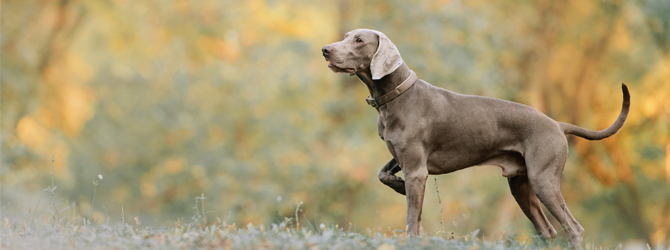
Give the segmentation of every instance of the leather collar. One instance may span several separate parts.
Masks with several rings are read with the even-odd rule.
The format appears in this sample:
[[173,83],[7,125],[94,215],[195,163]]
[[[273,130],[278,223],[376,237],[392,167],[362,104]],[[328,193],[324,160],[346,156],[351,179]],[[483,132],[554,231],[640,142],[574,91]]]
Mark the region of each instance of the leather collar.
[[403,93],[417,81],[417,77],[414,71],[410,71],[409,77],[394,89],[391,91],[378,98],[372,98],[370,94],[366,100],[369,105],[377,109],[381,106],[387,103],[397,97]]

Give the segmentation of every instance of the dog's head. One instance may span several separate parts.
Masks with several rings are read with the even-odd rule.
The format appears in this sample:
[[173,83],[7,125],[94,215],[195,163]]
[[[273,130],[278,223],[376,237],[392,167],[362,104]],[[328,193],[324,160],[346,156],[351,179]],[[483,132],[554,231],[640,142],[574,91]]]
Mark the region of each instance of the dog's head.
[[325,59],[330,62],[328,66],[333,72],[340,72],[353,74],[359,71],[370,70],[373,80],[378,80],[396,70],[403,62],[399,52],[393,43],[382,33],[378,31],[366,29],[356,29],[345,34],[344,40],[323,47],[322,52]]

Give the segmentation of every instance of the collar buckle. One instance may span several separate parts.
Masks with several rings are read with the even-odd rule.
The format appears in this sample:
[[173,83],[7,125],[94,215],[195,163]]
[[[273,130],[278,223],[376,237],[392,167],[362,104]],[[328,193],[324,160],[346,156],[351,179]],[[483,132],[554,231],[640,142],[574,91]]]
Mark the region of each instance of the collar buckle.
[[371,99],[371,95],[367,95],[369,96],[365,99],[367,103],[367,104],[375,108],[379,108],[377,107],[381,106],[377,101],[376,99],[372,98]]

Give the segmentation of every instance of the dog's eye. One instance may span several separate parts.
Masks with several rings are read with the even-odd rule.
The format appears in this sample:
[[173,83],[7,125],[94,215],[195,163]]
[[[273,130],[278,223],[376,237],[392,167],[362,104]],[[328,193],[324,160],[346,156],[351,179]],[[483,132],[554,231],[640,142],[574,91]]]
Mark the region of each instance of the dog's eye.
[[363,41],[359,38],[357,38],[356,41],[357,43],[361,43]]

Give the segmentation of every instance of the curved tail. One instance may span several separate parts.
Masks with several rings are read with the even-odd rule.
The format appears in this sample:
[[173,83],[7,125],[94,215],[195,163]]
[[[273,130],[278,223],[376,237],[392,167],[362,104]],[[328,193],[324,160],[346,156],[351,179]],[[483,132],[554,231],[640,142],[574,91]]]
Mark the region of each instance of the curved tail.
[[593,131],[582,128],[578,126],[566,123],[559,122],[559,126],[561,127],[565,134],[570,134],[578,136],[590,140],[600,140],[608,137],[615,134],[623,125],[627,117],[629,111],[630,103],[630,95],[628,89],[626,85],[622,83],[622,89],[624,98],[621,111],[617,119],[611,126],[606,129],[599,131]]

